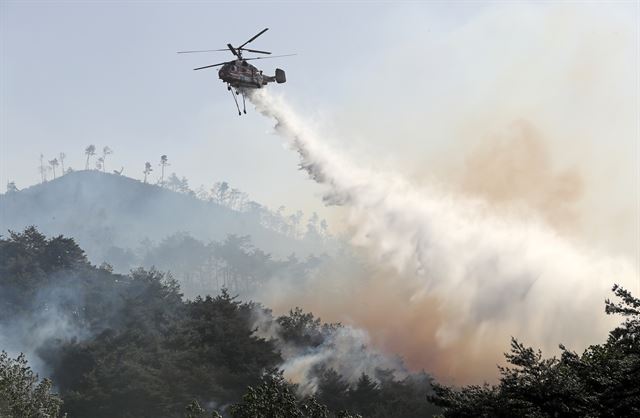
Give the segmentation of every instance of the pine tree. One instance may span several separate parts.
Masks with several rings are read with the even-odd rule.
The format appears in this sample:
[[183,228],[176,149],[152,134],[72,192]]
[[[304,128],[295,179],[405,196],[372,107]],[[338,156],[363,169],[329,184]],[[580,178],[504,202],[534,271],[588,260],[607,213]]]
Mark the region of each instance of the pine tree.
[[96,149],[95,145],[90,145],[85,149],[85,153],[87,156],[85,167],[86,170],[90,169],[89,168],[89,161],[91,156],[95,155],[95,151]]

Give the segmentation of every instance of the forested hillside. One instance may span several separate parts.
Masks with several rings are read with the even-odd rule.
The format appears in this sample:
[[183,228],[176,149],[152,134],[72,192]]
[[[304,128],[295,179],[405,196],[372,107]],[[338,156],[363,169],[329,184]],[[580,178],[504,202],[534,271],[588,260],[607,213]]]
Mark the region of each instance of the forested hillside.
[[[614,286],[616,301],[605,301],[606,313],[626,316],[626,321],[611,331],[607,341],[577,354],[562,345],[560,358],[549,358],[513,339],[497,384],[456,388],[437,383],[425,372],[408,372],[402,360],[370,347],[362,331],[337,323],[328,323],[292,305],[287,315],[274,315],[268,307],[250,300],[264,291],[293,291],[307,280],[368,271],[357,258],[321,232],[317,219],[308,225],[306,234],[292,233],[291,224],[258,205],[254,211],[229,207],[223,200],[197,198],[192,193],[155,186],[114,175],[88,171],[76,173],[21,191],[14,190],[0,197],[3,224],[19,226],[0,239],[0,416],[14,417],[216,417],[412,417],[442,415],[449,417],[499,416],[506,417],[612,416],[640,416],[640,301],[624,289]],[[60,234],[68,229],[80,235],[100,256],[92,256],[72,237]],[[32,221],[55,233],[45,234],[35,227],[20,227]],[[336,246],[332,254],[312,253],[332,245]],[[299,253],[275,256],[277,249]]]
[[[611,331],[607,341],[578,354],[563,347],[561,358],[548,358],[514,339],[498,384],[453,388],[437,384],[425,373],[410,374],[401,369],[376,368],[355,378],[346,372],[360,364],[376,354],[365,346],[355,347],[366,356],[353,359],[351,353],[339,352],[335,369],[323,361],[304,371],[299,385],[287,380],[280,369],[284,365],[325,356],[341,342],[336,336],[349,331],[342,324],[327,324],[298,308],[278,318],[260,304],[238,301],[225,290],[218,295],[184,299],[176,280],[156,270],[136,269],[128,275],[113,274],[108,265],[94,267],[74,240],[60,236],[47,238],[33,227],[0,240],[0,394],[0,414],[9,417],[54,417],[64,413],[71,417],[199,417],[223,415],[233,417],[420,417],[441,413],[448,417],[500,416],[507,417],[606,416],[637,416],[640,412],[640,300],[615,285],[613,290],[619,301],[606,301],[606,313],[623,315],[627,321]],[[47,379],[40,381],[28,365],[27,360]]]
[[[334,335],[345,328],[339,324],[324,324],[311,314],[295,309],[285,316],[275,317],[263,306],[250,302],[241,302],[225,291],[217,295],[184,299],[175,280],[159,271],[138,269],[127,275],[114,274],[106,264],[98,268],[89,262],[82,249],[71,239],[60,236],[47,238],[33,227],[0,240],[0,346],[14,355],[25,350],[30,363],[43,375],[50,377],[63,402],[60,412],[72,417],[178,417],[201,412],[214,410],[234,416],[251,416],[261,402],[266,402],[281,411],[289,410],[292,414],[264,416],[296,416],[297,411],[313,411],[300,416],[324,416],[346,411],[367,416],[424,416],[438,410],[426,400],[431,391],[431,379],[424,373],[399,375],[396,370],[376,369],[371,375],[363,373],[355,379],[342,373],[348,368],[315,367],[301,377],[307,386],[292,386],[282,378],[277,370],[284,362],[301,353],[316,353],[335,343]],[[0,400],[5,411],[21,416],[16,410],[25,405],[25,389],[16,396],[17,381],[30,381],[19,361],[3,355]],[[32,398],[54,406],[59,403],[57,397],[48,395],[49,385],[40,390],[33,389]],[[272,332],[268,337],[259,336],[257,325]],[[278,396],[265,398],[251,393],[272,393]],[[368,347],[356,347],[360,351],[367,351]],[[21,369],[21,373],[4,372]],[[249,385],[253,387],[243,399]]]
[[19,230],[34,224],[45,234],[72,236],[88,253],[92,262],[99,263],[106,261],[122,272],[128,271],[129,262],[139,265],[137,257],[142,258],[148,248],[158,244],[167,237],[177,233],[186,233],[205,243],[224,240],[228,234],[251,237],[255,245],[278,258],[285,258],[294,253],[303,258],[311,254],[320,254],[329,251],[326,223],[313,214],[309,214],[306,220],[300,211],[286,216],[283,210],[273,211],[251,200],[243,193],[223,182],[218,182],[209,190],[190,190],[185,179],[181,180],[174,174],[162,185],[152,185],[120,175],[104,173],[97,170],[85,170],[66,174],[55,179],[20,190],[13,187],[0,197],[0,231]]

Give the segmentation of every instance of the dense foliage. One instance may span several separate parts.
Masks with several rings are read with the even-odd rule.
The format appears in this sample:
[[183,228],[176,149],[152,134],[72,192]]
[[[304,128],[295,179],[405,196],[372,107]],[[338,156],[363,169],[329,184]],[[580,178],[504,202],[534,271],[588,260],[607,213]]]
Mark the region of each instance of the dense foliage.
[[500,367],[501,378],[498,385],[470,386],[457,390],[446,386],[434,385],[436,394],[431,400],[445,408],[444,417],[544,417],[567,416],[613,417],[640,416],[640,299],[634,297],[625,289],[614,285],[613,292],[622,301],[617,303],[606,300],[606,314],[620,314],[626,318],[624,323],[610,332],[607,341],[603,344],[590,346],[580,355],[561,346],[561,358],[543,358],[541,352],[525,346],[513,338],[510,351],[505,358],[514,367]]
[[[501,367],[499,384],[454,388],[432,383],[427,374],[411,374],[399,380],[393,370],[380,370],[349,380],[344,371],[318,364],[311,371],[315,390],[311,393],[287,381],[277,367],[284,362],[282,348],[294,353],[313,353],[325,347],[342,325],[325,323],[298,308],[275,319],[261,305],[238,301],[225,290],[217,295],[185,300],[175,279],[154,269],[137,269],[126,275],[114,274],[109,265],[93,266],[74,240],[60,236],[47,238],[32,227],[0,239],[0,347],[11,353],[27,350],[26,355],[0,354],[0,416],[53,417],[66,413],[71,417],[141,417],[152,416],[181,417],[273,417],[417,417],[441,413],[446,417],[640,416],[640,300],[616,285],[613,290],[619,302],[606,301],[606,313],[624,316],[625,322],[611,331],[606,342],[577,354],[561,346],[560,358],[549,358],[513,339],[510,353],[505,355],[510,367]],[[242,252],[224,256],[237,261],[237,268],[250,273],[255,266],[242,266],[251,256],[269,260],[261,252],[242,245],[243,239],[233,237],[215,251]],[[277,335],[266,337],[255,328],[256,315],[267,318],[269,328],[277,329]],[[36,361],[38,372],[53,379],[40,381],[25,360]],[[58,395],[52,393],[53,381]]]
[[22,354],[13,360],[4,350],[0,354],[0,417],[56,417],[59,413],[62,400],[56,395],[51,393],[52,383],[48,378],[38,382],[38,378],[27,364],[27,360]]
[[[170,276],[153,269],[137,269],[126,275],[114,274],[109,265],[92,266],[74,240],[62,237],[47,238],[32,227],[0,240],[0,333],[11,333],[11,340],[0,335],[0,344],[13,344],[12,351],[34,348],[27,356],[38,361],[39,371],[51,377],[64,402],[60,411],[71,417],[155,417],[210,416],[214,410],[237,417],[251,416],[268,405],[283,416],[337,416],[342,410],[374,416],[420,416],[416,412],[434,407],[426,401],[430,379],[414,377],[397,382],[389,372],[380,371],[380,376],[362,376],[359,382],[350,383],[334,369],[321,370],[317,398],[304,397],[274,369],[284,362],[275,340],[258,337],[252,326],[257,312],[265,309],[251,302],[240,302],[224,290],[218,295],[184,300],[177,282]],[[274,326],[280,327],[282,342],[310,350],[323,343],[324,332],[339,326],[323,324],[311,315],[296,309],[288,315],[274,319]]]
[[307,397],[300,400],[295,394],[295,386],[287,382],[277,370],[271,370],[264,375],[259,385],[253,387],[249,387],[241,402],[231,406],[230,413],[235,418],[324,418],[329,416],[327,407],[318,403],[315,397]]

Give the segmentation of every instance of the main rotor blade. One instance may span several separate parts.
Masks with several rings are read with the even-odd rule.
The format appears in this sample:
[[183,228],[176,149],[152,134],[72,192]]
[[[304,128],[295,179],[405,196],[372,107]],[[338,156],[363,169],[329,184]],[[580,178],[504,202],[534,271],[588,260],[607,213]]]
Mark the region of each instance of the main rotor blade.
[[238,52],[231,44],[227,44],[228,49],[231,50],[232,53],[239,58],[240,58],[240,56]]
[[267,54],[271,54],[271,52],[256,50],[244,48],[241,48],[241,50],[256,53]]
[[193,69],[195,70],[199,70],[214,67],[220,66],[234,61],[227,61],[229,62],[224,62],[216,64],[206,66],[195,68]]
[[195,50],[181,51],[177,51],[178,54],[191,53],[211,52],[218,51],[226,51],[229,49],[225,48],[223,49],[219,49],[201,50]]
[[294,53],[295,54],[289,54],[272,56],[268,57],[255,57],[243,59],[243,61],[253,60],[257,60],[275,58],[293,56],[298,55]]
[[[281,55],[266,57],[257,57],[242,59],[242,61],[255,60],[267,59],[272,58],[278,58],[283,57],[294,56],[298,54],[284,54],[286,55]],[[220,66],[229,63],[237,62],[234,59],[233,61],[229,61],[211,65],[195,68],[193,69],[195,70],[199,70],[214,67]]]
[[254,40],[268,30],[268,28],[265,28],[260,32],[247,41],[239,47],[238,47],[239,49],[243,47]]

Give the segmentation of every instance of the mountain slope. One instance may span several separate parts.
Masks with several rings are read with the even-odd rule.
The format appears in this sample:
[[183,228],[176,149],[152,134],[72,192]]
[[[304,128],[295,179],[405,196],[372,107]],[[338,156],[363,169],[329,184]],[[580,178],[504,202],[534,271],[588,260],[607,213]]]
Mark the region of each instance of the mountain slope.
[[256,246],[279,257],[284,257],[294,252],[300,256],[324,251],[321,240],[311,236],[300,239],[287,236],[265,227],[261,224],[260,213],[255,211],[240,212],[212,202],[205,202],[191,195],[174,192],[158,186],[147,184],[127,177],[90,170],[71,173],[54,180],[16,192],[0,195],[0,230],[4,235],[8,229],[19,231],[32,224],[48,235],[62,234],[73,237],[91,256],[93,262],[100,263],[113,246],[132,250],[140,246],[142,241],[148,240],[157,242],[176,232],[185,232],[202,241],[223,240],[227,234],[250,235]]

